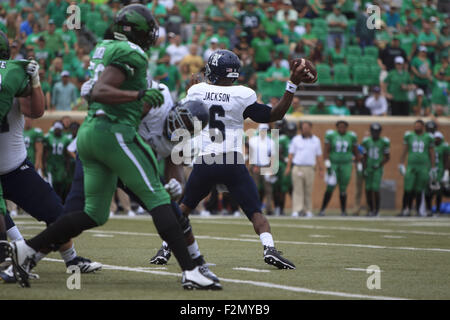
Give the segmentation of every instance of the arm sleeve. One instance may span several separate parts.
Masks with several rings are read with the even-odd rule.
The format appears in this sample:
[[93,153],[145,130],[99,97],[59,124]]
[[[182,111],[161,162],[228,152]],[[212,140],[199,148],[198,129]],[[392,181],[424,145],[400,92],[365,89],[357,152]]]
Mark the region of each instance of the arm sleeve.
[[270,117],[272,108],[266,105],[255,102],[251,105],[250,105],[244,110],[243,117],[244,119],[249,118],[258,123],[269,123],[270,121]]

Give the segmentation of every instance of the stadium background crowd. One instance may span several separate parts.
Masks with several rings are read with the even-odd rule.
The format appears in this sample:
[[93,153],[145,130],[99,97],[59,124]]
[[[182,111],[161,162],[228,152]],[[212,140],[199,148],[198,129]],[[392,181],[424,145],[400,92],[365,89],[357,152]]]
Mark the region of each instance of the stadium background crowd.
[[[353,96],[336,95],[334,103],[328,103],[324,95],[318,95],[315,103],[304,102],[300,96],[296,96],[288,113],[295,115],[404,115],[446,117],[450,113],[448,95],[450,75],[449,57],[450,21],[448,2],[432,0],[387,0],[383,1],[349,0],[250,0],[224,1],[155,0],[151,1],[131,1],[147,4],[160,24],[158,44],[148,54],[150,59],[149,72],[158,81],[167,85],[176,100],[183,98],[192,73],[201,76],[206,61],[211,53],[220,48],[233,50],[240,58],[243,64],[238,82],[254,88],[262,102],[274,105],[284,92],[284,87],[289,75],[289,59],[308,58],[316,65],[319,79],[317,87],[343,86],[365,88],[366,95],[360,94]],[[86,110],[87,104],[79,95],[80,87],[89,77],[90,53],[97,41],[101,40],[116,12],[129,1],[86,1],[52,0],[48,1],[9,0],[0,2],[0,29],[6,33],[11,43],[11,59],[35,58],[40,63],[40,77],[46,100],[46,110],[54,111]],[[66,151],[79,126],[66,116],[46,136],[28,124],[28,146],[34,149],[36,142],[43,142],[43,150],[34,155],[37,169],[52,171],[53,185],[62,197],[69,190],[72,161],[71,153]],[[70,30],[65,22],[67,7],[72,4],[79,6],[81,15],[81,29]],[[373,4],[382,10],[379,29],[368,28],[371,18],[367,11]],[[213,209],[222,206],[223,195],[219,193],[210,198]],[[225,197],[224,206],[232,209],[236,206]],[[298,129],[291,126],[287,135],[291,139]]]

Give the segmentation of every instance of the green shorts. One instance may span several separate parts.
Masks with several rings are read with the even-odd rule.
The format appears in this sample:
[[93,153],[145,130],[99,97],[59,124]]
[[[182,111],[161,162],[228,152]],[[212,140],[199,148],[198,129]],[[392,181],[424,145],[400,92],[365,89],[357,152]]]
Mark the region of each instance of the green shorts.
[[155,156],[150,148],[137,133],[135,128],[125,125],[110,122],[106,117],[86,119],[81,127],[77,136],[77,149],[84,168],[85,211],[98,225],[102,225],[108,220],[110,203],[117,186],[118,177],[130,191],[144,204],[145,208],[149,211],[156,207],[170,203],[170,197],[164,188],[159,178],[158,166]]
[[274,185],[273,187],[275,192],[287,193],[291,188],[292,190],[292,184],[291,173],[287,176],[284,175],[287,166],[288,165],[284,162],[279,161],[279,169],[277,173],[277,180]]
[[377,168],[379,169],[366,169],[365,174],[365,189],[368,191],[374,191],[378,192],[379,191],[382,178],[383,174],[383,169],[381,168]]
[[[350,181],[352,172],[352,162],[344,163],[333,163],[332,161],[331,166],[331,170],[335,171],[336,176],[337,184],[341,193],[345,193],[348,185]],[[333,191],[335,187],[335,185],[328,185],[327,187],[327,191]]]
[[404,188],[405,192],[412,192],[410,191],[420,192],[424,191],[427,187],[429,180],[429,167],[424,165],[425,166],[416,166],[408,165],[406,171],[404,179]]

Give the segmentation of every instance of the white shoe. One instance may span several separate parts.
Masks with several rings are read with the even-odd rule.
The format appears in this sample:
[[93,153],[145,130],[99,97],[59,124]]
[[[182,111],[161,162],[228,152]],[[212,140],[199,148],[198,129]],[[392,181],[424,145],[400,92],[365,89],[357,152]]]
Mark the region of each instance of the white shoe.
[[127,214],[128,217],[135,217],[136,215],[136,213],[134,211],[130,210],[129,210]]
[[299,217],[299,213],[296,211],[295,210],[292,214],[292,217]]
[[276,207],[274,211],[274,215],[276,216],[280,216],[281,212],[281,208],[280,207]]
[[18,214],[17,210],[11,210],[9,214],[10,214],[10,217],[16,217]]
[[115,216],[113,215],[115,215],[113,211],[110,211],[109,217],[111,218]]
[[212,214],[210,212],[206,210],[202,210],[200,213],[200,216],[204,217],[208,217]]
[[137,214],[144,214],[146,212],[140,205],[137,210]]
[[182,285],[184,289],[189,290],[196,289],[209,290],[221,290],[222,288],[220,283],[215,282],[202,274],[198,266],[192,270],[188,271],[184,271],[182,275]]
[[234,217],[240,217],[241,215],[240,211],[235,211],[233,214]]
[[307,213],[306,211],[305,217],[311,218],[309,217],[314,217],[314,214],[312,212],[308,211]]
[[23,287],[29,287],[30,270],[36,265],[35,258],[36,251],[34,250],[25,243],[25,239],[11,243],[6,242],[8,241],[0,241],[0,245],[6,253],[12,260],[13,268],[14,275],[18,283]]

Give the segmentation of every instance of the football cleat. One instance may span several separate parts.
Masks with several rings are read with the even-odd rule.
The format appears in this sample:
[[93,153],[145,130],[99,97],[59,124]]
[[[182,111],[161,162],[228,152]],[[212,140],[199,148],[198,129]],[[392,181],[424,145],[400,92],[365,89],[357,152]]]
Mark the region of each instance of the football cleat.
[[318,216],[323,217],[325,216],[325,211],[320,211],[318,215]]
[[182,287],[186,290],[191,290],[195,289],[204,290],[222,290],[221,284],[210,279],[201,273],[199,265],[192,270],[188,271],[184,271],[182,275]]
[[80,270],[81,273],[90,273],[101,270],[102,268],[102,264],[97,262],[92,262],[92,261],[88,259],[83,257],[78,256],[66,263],[66,267],[68,268],[71,266],[78,266]]
[[1,262],[0,263],[0,271],[4,271],[5,270],[11,265],[12,265],[11,257],[10,259],[9,257],[5,259]]
[[220,282],[219,278],[210,270],[203,257],[204,256],[199,256],[199,257],[194,259],[194,263],[198,266],[201,273],[208,278],[218,283]]
[[341,215],[342,216],[347,216],[347,213],[346,212],[342,212]]
[[268,264],[272,265],[278,268],[279,269],[296,269],[295,265],[291,262],[282,256],[282,252],[277,251],[274,247],[272,247],[264,246],[264,261]]
[[6,242],[8,241],[0,241],[1,249],[5,250],[7,256],[11,258],[13,269],[14,276],[21,287],[30,287],[29,281],[30,275],[30,271],[36,264],[34,258],[36,252],[30,247],[25,243],[25,239],[11,243]]
[[[1,272],[0,273],[0,282],[7,283],[15,283],[17,282],[15,276],[14,277],[13,267],[11,264],[7,269]],[[38,280],[40,278],[38,274],[30,273],[29,274],[29,278],[32,279]]]
[[166,265],[171,256],[171,250],[167,247],[163,245],[158,251],[155,256],[153,256],[150,260],[150,264],[162,265]]

